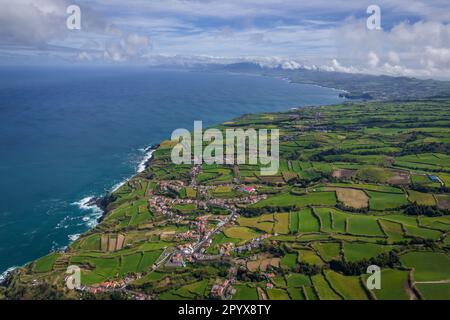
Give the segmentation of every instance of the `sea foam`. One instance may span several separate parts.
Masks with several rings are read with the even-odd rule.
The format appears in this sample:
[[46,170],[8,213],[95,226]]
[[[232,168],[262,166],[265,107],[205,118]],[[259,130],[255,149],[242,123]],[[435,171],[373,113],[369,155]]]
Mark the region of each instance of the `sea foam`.
[[139,173],[143,172],[146,168],[146,166],[148,162],[152,157],[154,152],[156,150],[150,147],[148,147],[144,149],[143,148],[143,152],[145,152],[145,155],[142,161],[138,164],[137,171]]
[[[87,227],[92,228],[98,223],[98,219],[102,216],[103,212],[99,206],[94,202],[95,197],[93,196],[89,196],[84,198],[77,202],[72,203],[72,205],[74,205],[78,206],[81,210],[89,212],[87,215],[82,218],[83,221]],[[75,238],[75,236],[80,236],[75,234],[76,235],[70,235],[68,236],[71,241],[74,241],[79,237]]]
[[12,266],[14,267],[11,267],[6,270],[2,273],[0,275],[0,284],[5,280],[9,273],[13,271],[19,267],[15,266]]

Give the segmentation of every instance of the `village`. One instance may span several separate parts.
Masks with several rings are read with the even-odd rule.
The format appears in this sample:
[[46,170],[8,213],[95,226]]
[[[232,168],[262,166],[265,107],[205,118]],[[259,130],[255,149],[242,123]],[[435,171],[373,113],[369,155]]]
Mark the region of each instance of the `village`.
[[[149,194],[148,203],[148,209],[156,215],[163,216],[169,221],[189,226],[186,232],[162,232],[160,238],[171,237],[180,244],[174,247],[169,247],[165,249],[152,267],[153,271],[164,268],[173,269],[186,267],[188,263],[219,261],[224,258],[228,258],[234,253],[240,253],[259,248],[263,240],[269,237],[269,234],[265,234],[252,240],[241,246],[237,246],[233,243],[224,243],[219,246],[217,254],[208,254],[207,250],[212,245],[214,236],[220,234],[225,227],[236,224],[238,216],[237,206],[253,204],[268,197],[264,194],[259,195],[254,186],[224,184],[212,186],[208,185],[197,185],[196,178],[201,170],[201,166],[194,166],[190,172],[191,180],[189,186],[195,189],[198,195],[195,199],[169,196],[173,191],[177,192],[186,187],[186,183],[180,180],[159,181],[158,186],[159,194]],[[93,286],[83,285],[78,288],[79,291],[95,294],[102,293],[121,292],[137,300],[146,300],[151,299],[155,297],[129,290],[128,285],[133,282],[142,278],[143,274],[137,273],[116,281],[106,281]],[[241,258],[234,266],[230,268],[226,279],[217,281],[211,288],[210,297],[214,299],[231,299],[236,291],[233,286],[236,281],[237,267],[244,264]],[[208,211],[211,206],[218,207],[228,211],[228,215],[214,215],[210,214],[191,216],[182,214],[175,207],[182,205],[192,205],[199,210]],[[243,194],[243,196],[236,198],[218,198],[213,196],[211,191],[219,187],[231,188]],[[268,276],[268,288],[272,285]]]

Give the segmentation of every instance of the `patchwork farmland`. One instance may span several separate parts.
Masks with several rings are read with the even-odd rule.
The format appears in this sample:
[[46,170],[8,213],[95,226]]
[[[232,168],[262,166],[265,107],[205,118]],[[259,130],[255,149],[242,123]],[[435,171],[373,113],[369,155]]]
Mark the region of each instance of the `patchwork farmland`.
[[[42,298],[46,295],[59,298],[118,298],[167,299],[230,299],[353,300],[376,299],[383,300],[450,299],[450,100],[431,100],[411,102],[361,102],[322,107],[307,107],[274,114],[247,115],[216,126],[220,131],[232,128],[280,128],[280,170],[274,176],[261,176],[260,165],[175,165],[170,162],[171,142],[161,142],[146,170],[103,199],[105,213],[100,223],[63,251],[56,251],[17,270],[2,290],[7,298]],[[66,269],[70,264],[81,268],[81,289],[73,291],[65,290]],[[368,265],[378,265],[381,269],[381,289],[369,289],[366,284]]]

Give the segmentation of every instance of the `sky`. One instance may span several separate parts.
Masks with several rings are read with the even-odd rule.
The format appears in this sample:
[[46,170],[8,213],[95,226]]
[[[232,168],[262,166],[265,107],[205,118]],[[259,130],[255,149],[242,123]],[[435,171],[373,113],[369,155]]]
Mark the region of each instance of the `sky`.
[[[258,63],[263,66],[291,69],[303,67],[333,71],[410,76],[425,78],[450,79],[450,0],[312,0],[308,1],[294,0],[72,0],[0,0],[0,65],[130,65],[155,65],[166,64],[189,65],[196,63],[229,63],[246,61]],[[80,23],[81,29],[70,30],[67,26],[67,20],[71,14],[65,11],[71,5],[77,5],[81,11]],[[369,30],[366,22],[371,14],[366,12],[369,5],[377,5],[380,9],[380,30]]]

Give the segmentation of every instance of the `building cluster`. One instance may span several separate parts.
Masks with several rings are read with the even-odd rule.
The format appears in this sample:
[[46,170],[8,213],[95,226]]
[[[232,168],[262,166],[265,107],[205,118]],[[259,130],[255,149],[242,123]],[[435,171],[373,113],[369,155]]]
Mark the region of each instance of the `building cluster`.
[[227,279],[220,283],[214,284],[211,290],[210,295],[212,298],[226,300],[230,299],[235,293],[236,291],[232,286],[232,281],[231,281]]
[[224,243],[219,246],[219,253],[224,256],[230,256],[232,252],[235,247],[235,244],[230,242],[228,243]]
[[255,193],[256,191],[257,190],[253,187],[251,186],[241,185],[237,187],[237,190],[242,192],[251,193]]
[[259,237],[256,238],[249,242],[244,245],[234,248],[234,252],[235,251],[239,253],[247,251],[251,251],[252,249],[256,249],[260,247],[263,240],[268,238],[272,235],[268,234],[264,234]]
[[85,285],[80,286],[77,290],[87,292],[92,294],[105,293],[117,291],[120,291],[131,295],[133,299],[140,300],[144,300],[148,298],[145,294],[133,292],[127,290],[127,285],[132,282],[142,277],[142,273],[137,273],[132,276],[128,276],[123,279],[119,280],[111,281],[107,281],[97,284],[91,286]]
[[162,191],[167,191],[170,189],[174,190],[178,192],[179,190],[185,186],[184,182],[179,180],[169,180],[167,181],[160,181],[159,184],[159,189]]

